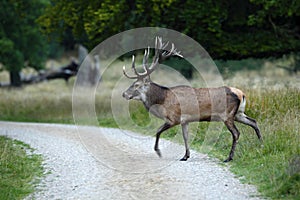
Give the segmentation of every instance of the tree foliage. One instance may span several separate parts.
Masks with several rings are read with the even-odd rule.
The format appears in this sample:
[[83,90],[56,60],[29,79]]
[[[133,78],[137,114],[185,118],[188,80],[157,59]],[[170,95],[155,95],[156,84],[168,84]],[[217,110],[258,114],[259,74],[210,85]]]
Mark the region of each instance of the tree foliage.
[[0,22],[1,20],[0,29],[0,63],[9,71],[14,74],[13,77],[18,77],[18,73],[23,67],[28,66],[38,69],[43,68],[42,63],[45,59],[47,54],[46,44],[47,42],[45,38],[41,33],[40,30],[35,21],[42,13],[43,9],[46,5],[47,1],[37,0],[26,1],[20,0],[0,0]]
[[287,52],[294,51],[299,51],[300,45],[300,33],[298,24],[300,12],[300,1],[294,0],[219,0],[215,1],[209,0],[200,1],[194,0],[169,0],[165,1],[153,0],[146,1],[138,0],[93,0],[89,1],[81,0],[52,0],[52,4],[47,9],[45,13],[38,21],[44,26],[46,34],[57,31],[63,36],[64,31],[71,29],[76,41],[83,43],[90,48],[109,37],[124,30],[140,27],[156,26],[170,28],[184,33],[193,38],[206,48],[212,57],[218,59],[239,59],[249,57],[258,57],[279,56]]

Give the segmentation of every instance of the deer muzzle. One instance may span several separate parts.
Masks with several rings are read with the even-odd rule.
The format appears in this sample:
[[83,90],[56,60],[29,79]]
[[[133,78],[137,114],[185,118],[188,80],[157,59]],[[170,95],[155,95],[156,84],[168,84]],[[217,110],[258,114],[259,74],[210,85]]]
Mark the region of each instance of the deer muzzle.
[[129,94],[125,91],[125,93],[124,91],[122,95],[124,99],[125,98],[127,100],[129,100],[133,98],[133,96]]

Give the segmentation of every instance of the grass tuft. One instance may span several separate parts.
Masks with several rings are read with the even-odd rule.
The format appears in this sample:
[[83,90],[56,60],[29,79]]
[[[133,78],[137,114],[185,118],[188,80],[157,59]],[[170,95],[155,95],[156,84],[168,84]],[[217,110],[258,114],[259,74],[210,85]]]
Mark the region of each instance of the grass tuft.
[[34,191],[34,185],[39,182],[40,178],[43,174],[42,159],[41,155],[34,154],[33,149],[28,145],[16,140],[13,140],[3,136],[0,136],[0,199],[22,199]]

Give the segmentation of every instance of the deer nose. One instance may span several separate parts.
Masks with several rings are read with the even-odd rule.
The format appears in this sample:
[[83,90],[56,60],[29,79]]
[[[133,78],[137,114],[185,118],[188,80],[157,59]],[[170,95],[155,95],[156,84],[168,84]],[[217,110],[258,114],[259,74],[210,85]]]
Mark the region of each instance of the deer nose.
[[124,99],[125,98],[127,100],[133,99],[132,98],[133,96],[128,94],[127,92],[126,94],[126,90],[122,95]]
[[125,92],[123,92],[122,97],[128,100],[129,100],[129,97],[127,93]]

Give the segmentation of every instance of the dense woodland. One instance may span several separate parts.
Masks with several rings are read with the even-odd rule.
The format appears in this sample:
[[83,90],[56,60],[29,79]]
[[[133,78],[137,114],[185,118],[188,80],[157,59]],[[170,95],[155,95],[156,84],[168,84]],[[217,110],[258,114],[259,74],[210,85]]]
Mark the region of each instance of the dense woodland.
[[300,27],[299,23],[300,15],[300,1],[296,0],[218,0],[214,1],[210,0],[199,1],[195,0],[171,0],[163,1],[151,0],[147,1],[137,0],[72,0],[33,0],[29,1],[17,0],[1,0],[0,5],[0,69],[11,71],[11,78],[13,85],[19,78],[19,71],[25,67],[31,67],[38,70],[43,68],[45,59],[56,56],[62,46],[66,50],[74,48],[76,44],[82,44],[91,49],[104,40],[113,35],[129,29],[140,27],[164,27],[184,33],[199,42],[209,53],[213,59],[230,60],[237,60],[245,58],[280,57],[287,54],[300,52]]

